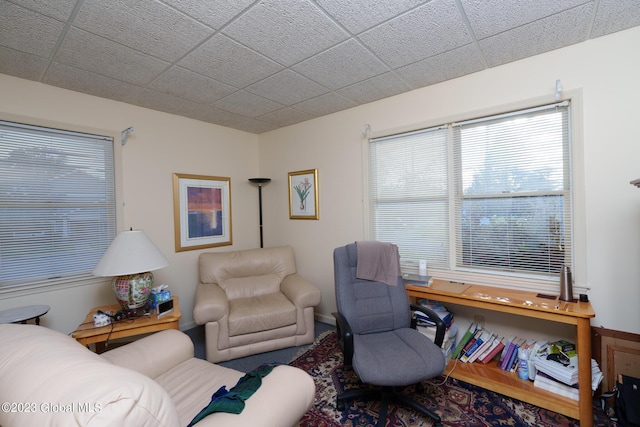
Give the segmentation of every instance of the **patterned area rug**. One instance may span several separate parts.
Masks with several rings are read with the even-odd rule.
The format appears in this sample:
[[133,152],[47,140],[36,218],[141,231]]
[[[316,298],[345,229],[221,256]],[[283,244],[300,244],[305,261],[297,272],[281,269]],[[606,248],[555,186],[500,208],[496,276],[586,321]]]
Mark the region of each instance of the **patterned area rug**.
[[[527,426],[570,427],[579,426],[577,420],[513,399],[483,389],[454,379],[449,378],[444,385],[425,383],[425,393],[413,397],[428,408],[434,410],[441,418],[444,426],[462,426],[469,427],[492,426]],[[368,427],[376,425],[379,406],[377,401],[348,403],[344,411],[340,413],[335,407],[336,395],[346,389],[363,387],[352,369],[343,367],[343,357],[338,345],[335,331],[329,331],[318,338],[309,349],[294,359],[290,364],[306,371],[314,378],[316,386],[316,400],[314,406],[301,420],[300,427]],[[432,421],[407,408],[389,405],[387,426],[400,426],[404,427],[433,425]],[[594,407],[594,426],[614,426],[599,407]],[[406,392],[413,393],[413,387],[408,387]],[[443,378],[438,378],[433,383],[442,382]]]

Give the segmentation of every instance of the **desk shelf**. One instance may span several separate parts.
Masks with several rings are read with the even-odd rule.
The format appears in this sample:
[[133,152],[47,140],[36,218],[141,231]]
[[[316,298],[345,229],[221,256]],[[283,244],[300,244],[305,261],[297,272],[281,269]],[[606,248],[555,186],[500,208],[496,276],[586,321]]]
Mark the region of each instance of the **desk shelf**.
[[[459,305],[573,325],[576,329],[576,348],[578,356],[579,383],[588,385],[580,388],[578,401],[535,387],[531,381],[519,379],[517,374],[501,370],[493,361],[488,364],[458,362],[450,376],[459,380],[580,420],[581,427],[593,427],[593,413],[591,389],[591,344],[590,321],[595,315],[589,302],[562,302],[558,304],[556,300],[543,298],[532,292],[477,285],[465,286],[461,292],[452,292],[446,282],[435,279],[430,287],[406,285],[409,298],[422,298]],[[447,367],[448,373],[453,366],[454,360]]]
[[451,360],[445,372],[450,372],[452,368],[451,377],[500,394],[506,395],[519,400],[560,413],[575,419],[580,419],[579,402],[558,394],[550,392],[534,386],[532,381],[520,379],[516,373],[504,371],[497,366],[497,362],[493,361],[487,364],[477,363],[464,363],[459,360],[453,369],[455,361]]

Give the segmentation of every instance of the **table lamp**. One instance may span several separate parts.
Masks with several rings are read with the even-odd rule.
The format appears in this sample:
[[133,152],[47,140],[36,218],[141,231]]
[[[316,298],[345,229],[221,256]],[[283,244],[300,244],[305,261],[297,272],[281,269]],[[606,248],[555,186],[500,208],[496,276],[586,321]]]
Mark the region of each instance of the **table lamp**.
[[113,276],[112,284],[117,301],[125,310],[136,309],[145,306],[150,295],[150,290],[153,286],[153,275],[151,271],[166,267],[170,263],[142,230],[120,231],[92,272],[95,276],[108,277]]

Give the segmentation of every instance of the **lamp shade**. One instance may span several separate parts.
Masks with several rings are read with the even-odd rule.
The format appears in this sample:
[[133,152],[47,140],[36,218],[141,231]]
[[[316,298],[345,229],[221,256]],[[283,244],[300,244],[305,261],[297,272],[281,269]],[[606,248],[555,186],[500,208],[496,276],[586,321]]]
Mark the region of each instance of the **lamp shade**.
[[93,271],[93,275],[102,277],[127,275],[155,270],[168,266],[169,263],[167,259],[146,235],[142,230],[121,231],[113,241]]
[[93,271],[94,276],[113,276],[112,285],[116,298],[124,310],[138,309],[146,306],[150,295],[150,290],[153,285],[153,275],[151,271],[167,266],[169,262],[142,230],[119,232]]

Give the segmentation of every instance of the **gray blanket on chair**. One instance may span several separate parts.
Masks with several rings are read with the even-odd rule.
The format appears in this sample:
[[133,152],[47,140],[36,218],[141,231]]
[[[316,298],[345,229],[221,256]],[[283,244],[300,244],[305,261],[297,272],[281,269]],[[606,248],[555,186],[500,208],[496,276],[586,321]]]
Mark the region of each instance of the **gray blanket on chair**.
[[357,241],[357,259],[356,278],[361,279],[382,282],[391,286],[396,286],[400,275],[400,268],[398,248],[395,244],[373,241]]

